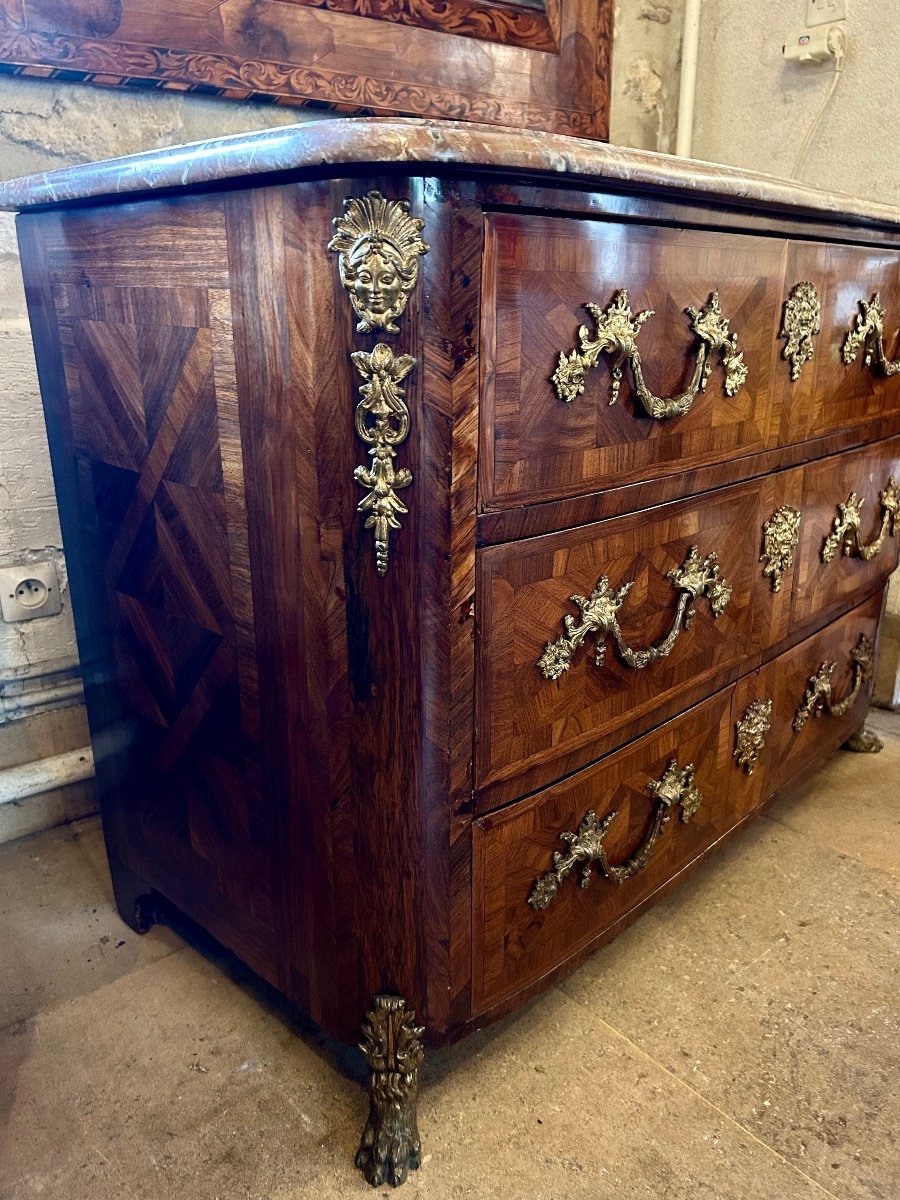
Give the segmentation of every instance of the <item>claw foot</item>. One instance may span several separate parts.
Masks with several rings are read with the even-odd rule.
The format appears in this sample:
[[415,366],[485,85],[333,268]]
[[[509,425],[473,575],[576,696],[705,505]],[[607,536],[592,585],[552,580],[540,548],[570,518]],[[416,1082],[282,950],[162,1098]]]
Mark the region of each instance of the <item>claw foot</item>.
[[847,750],[862,753],[877,753],[884,748],[884,743],[876,734],[863,725],[843,743],[843,748]]
[[417,1124],[418,1069],[424,1054],[420,1036],[422,1029],[413,1025],[414,1013],[406,1011],[405,1001],[400,997],[382,995],[377,997],[363,1024],[360,1048],[366,1056],[370,1071],[370,1112],[354,1162],[372,1186],[380,1186],[386,1182],[395,1187],[406,1181],[409,1170],[418,1169],[421,1161],[421,1148]]

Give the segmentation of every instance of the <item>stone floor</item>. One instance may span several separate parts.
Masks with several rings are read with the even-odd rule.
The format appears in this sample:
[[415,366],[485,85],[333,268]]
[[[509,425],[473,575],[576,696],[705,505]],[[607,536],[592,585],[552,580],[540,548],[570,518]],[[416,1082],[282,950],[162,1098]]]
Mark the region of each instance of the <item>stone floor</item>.
[[[563,983],[505,1021],[428,1060],[419,1111],[426,1159],[400,1195],[513,1200],[800,1200],[900,1198],[900,717],[875,714],[887,747],[879,757],[842,754],[695,874],[684,886]],[[225,956],[200,952],[166,928],[136,938],[113,912],[99,826],[90,820],[0,847],[0,1196],[5,1200],[278,1200],[372,1195],[351,1164],[367,1100],[338,1070],[334,1051],[291,1019],[262,987]]]

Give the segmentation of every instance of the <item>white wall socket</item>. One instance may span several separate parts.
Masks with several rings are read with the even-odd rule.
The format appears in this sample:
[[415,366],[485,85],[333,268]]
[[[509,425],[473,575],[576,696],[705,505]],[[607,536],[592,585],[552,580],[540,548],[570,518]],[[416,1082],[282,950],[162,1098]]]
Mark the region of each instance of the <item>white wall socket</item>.
[[62,605],[57,571],[54,563],[47,561],[0,568],[0,613],[5,622],[17,622],[60,614]]
[[846,20],[846,0],[807,0],[807,14],[806,23],[807,27],[814,27],[818,25]]

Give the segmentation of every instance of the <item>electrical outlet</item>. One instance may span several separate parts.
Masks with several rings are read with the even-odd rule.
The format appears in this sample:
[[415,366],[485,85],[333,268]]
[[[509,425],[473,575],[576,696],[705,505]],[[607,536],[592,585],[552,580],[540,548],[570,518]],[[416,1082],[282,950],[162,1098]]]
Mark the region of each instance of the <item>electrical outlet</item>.
[[807,0],[807,14],[806,23],[807,27],[813,27],[823,24],[846,20],[846,0]]
[[58,577],[55,565],[48,561],[0,568],[0,610],[3,620],[10,623],[57,615],[61,612],[61,598]]

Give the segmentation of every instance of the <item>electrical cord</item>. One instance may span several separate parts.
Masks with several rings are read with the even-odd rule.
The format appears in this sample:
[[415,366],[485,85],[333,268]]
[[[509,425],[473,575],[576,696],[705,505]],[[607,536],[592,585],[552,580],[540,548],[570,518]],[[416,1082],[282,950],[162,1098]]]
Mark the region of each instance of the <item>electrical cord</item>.
[[791,178],[795,178],[809,147],[813,135],[837,88],[843,68],[845,49],[845,38],[842,30],[831,30],[828,36],[828,47],[835,57],[835,64],[832,82],[807,132],[799,150],[791,172]]

